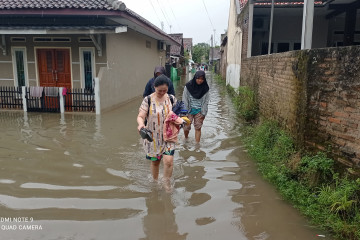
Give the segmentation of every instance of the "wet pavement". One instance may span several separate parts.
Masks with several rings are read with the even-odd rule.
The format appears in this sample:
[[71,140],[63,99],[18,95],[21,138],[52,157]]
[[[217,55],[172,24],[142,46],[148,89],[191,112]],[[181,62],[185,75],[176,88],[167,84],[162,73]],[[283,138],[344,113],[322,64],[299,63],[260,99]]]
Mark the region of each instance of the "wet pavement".
[[[205,120],[200,144],[195,144],[194,131],[190,132],[189,139],[185,141],[181,132],[178,147],[175,155],[172,193],[166,192],[160,183],[152,182],[149,163],[144,157],[141,141],[136,129],[136,118],[141,99],[134,100],[113,111],[104,113],[100,116],[89,114],[49,114],[0,111],[0,239],[33,239],[60,240],[64,239],[99,240],[139,239],[170,240],[186,239],[243,240],[263,240],[267,239],[284,240],[296,239],[303,240],[320,239],[315,234],[325,234],[311,226],[287,203],[283,201],[274,188],[260,177],[253,162],[249,158],[240,140],[242,123],[237,120],[231,102],[224,88],[213,81],[212,76],[207,75],[211,91],[211,98],[208,115]],[[186,78],[173,83],[180,98]]]

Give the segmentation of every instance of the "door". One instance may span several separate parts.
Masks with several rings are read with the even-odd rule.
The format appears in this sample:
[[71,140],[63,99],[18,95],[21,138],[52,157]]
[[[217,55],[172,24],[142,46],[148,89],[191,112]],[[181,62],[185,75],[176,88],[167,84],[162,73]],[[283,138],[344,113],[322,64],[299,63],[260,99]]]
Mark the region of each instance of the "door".
[[40,86],[47,87],[62,87],[71,88],[71,83],[70,60],[70,49],[38,49],[37,54],[39,70]]
[[[71,86],[71,82],[70,59],[70,49],[38,49],[37,54],[39,74],[40,86],[45,87],[64,87],[70,90]],[[58,98],[46,96],[45,99],[45,108],[59,108]],[[65,102],[71,102],[71,98],[67,97]]]

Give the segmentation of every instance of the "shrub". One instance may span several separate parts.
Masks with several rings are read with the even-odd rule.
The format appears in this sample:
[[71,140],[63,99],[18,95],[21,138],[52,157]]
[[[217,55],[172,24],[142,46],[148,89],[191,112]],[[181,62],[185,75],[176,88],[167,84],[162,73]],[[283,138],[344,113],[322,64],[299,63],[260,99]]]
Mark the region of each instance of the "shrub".
[[325,183],[333,177],[334,171],[334,161],[326,156],[326,153],[320,152],[313,156],[309,155],[304,156],[301,160],[298,167],[298,172],[299,180],[305,183],[309,186],[313,186],[320,185],[323,183]]
[[234,99],[235,105],[237,108],[239,114],[247,121],[255,120],[257,116],[258,108],[257,102],[256,101],[256,97],[254,91],[250,89],[250,88],[246,86],[243,86],[238,88],[237,95]]

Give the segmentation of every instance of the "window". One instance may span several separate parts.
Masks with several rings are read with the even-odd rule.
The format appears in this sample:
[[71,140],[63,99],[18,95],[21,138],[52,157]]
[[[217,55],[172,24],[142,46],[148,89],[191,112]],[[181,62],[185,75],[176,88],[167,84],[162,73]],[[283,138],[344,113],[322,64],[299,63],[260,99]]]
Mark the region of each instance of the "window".
[[86,89],[91,90],[94,88],[93,84],[93,80],[95,76],[94,59],[95,54],[94,53],[94,49],[92,48],[80,48],[80,52],[81,60],[80,58],[81,66],[81,76],[82,86]]
[[336,47],[343,46],[344,45],[343,42],[338,41],[337,43],[336,41]]
[[27,71],[26,66],[26,48],[13,48],[12,51],[13,66],[14,74],[15,86],[25,86],[27,85],[26,72]]
[[24,37],[11,37],[11,42],[26,42],[26,38]]
[[92,42],[92,39],[88,37],[79,37],[78,40],[80,42]]
[[279,53],[289,51],[290,44],[288,43],[278,43],[277,48],[277,52]]
[[[268,42],[263,42],[262,45],[261,51],[261,55],[269,54],[268,53]],[[274,43],[271,43],[271,53],[275,52],[274,51]]]
[[67,37],[34,37],[33,40],[33,42],[71,42],[71,39]]
[[293,50],[300,50],[301,48],[301,43],[295,42],[293,46]]

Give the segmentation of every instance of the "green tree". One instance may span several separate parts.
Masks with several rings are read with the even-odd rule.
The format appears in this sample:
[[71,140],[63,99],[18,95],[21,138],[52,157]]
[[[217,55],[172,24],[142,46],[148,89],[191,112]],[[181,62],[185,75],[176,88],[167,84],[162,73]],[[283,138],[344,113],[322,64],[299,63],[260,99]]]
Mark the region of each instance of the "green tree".
[[210,45],[206,43],[199,43],[195,45],[194,45],[193,49],[193,53],[192,55],[193,61],[197,63],[201,63],[202,56],[203,57],[207,60],[209,59],[209,55]]

